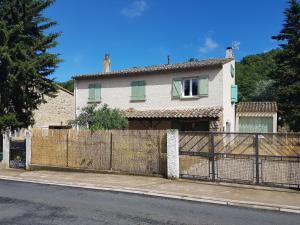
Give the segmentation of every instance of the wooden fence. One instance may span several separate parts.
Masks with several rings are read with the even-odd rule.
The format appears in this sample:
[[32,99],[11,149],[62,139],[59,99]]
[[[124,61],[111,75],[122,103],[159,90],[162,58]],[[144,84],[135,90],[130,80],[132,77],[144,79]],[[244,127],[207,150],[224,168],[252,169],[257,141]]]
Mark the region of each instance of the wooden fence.
[[32,129],[32,156],[31,163],[35,165],[53,166],[58,167],[85,169],[103,171],[115,171],[133,174],[153,175],[155,174],[162,175],[166,175],[166,131],[148,130],[144,131],[138,130],[126,130],[98,131],[94,132],[86,131],[64,130],[52,130]]

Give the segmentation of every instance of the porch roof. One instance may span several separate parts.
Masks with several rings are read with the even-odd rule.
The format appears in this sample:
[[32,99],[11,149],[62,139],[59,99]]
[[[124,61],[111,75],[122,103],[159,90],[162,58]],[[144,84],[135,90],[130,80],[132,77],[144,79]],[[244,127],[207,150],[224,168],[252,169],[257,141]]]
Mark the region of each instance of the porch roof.
[[222,107],[212,107],[208,108],[202,108],[180,109],[173,109],[151,110],[140,110],[130,109],[123,111],[126,117],[130,119],[137,118],[135,119],[150,118],[202,118],[218,118],[220,117],[223,110]]

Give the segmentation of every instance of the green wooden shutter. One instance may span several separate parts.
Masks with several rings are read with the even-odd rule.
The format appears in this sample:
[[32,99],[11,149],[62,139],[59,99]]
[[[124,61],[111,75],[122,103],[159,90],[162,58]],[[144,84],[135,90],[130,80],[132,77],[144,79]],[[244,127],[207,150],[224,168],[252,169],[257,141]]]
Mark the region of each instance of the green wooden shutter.
[[199,79],[198,92],[200,97],[208,97],[209,85],[209,76],[205,75],[206,76],[200,76]]
[[238,101],[238,86],[236,85],[231,85],[231,102],[233,103],[237,103]]
[[180,98],[182,93],[181,88],[182,79],[173,79],[172,84],[172,98]]
[[131,84],[131,100],[134,101],[141,101],[145,100],[145,81],[132,81]]
[[101,100],[101,85],[98,83],[92,83],[94,84],[89,84],[88,89],[89,89],[89,93],[88,100],[90,102],[100,102]]
[[95,100],[95,84],[89,84],[88,89],[89,92],[88,99],[89,102],[94,102]]
[[95,102],[100,102],[101,100],[101,84],[97,83],[96,85],[95,83]]

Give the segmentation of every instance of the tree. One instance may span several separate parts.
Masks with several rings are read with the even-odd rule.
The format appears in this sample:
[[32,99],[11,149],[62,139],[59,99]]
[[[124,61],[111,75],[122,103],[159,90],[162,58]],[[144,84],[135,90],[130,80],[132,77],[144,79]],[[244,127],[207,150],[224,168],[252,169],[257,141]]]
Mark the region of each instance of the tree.
[[276,67],[275,56],[280,52],[279,48],[265,53],[253,55],[246,56],[241,61],[236,63],[236,81],[239,87],[239,101],[275,101],[276,97],[275,91],[273,87],[274,82],[272,78],[274,71]]
[[52,54],[47,51],[57,45],[56,39],[61,34],[47,31],[56,24],[56,22],[43,16],[42,12],[52,4],[55,0],[0,0],[0,95],[0,132],[7,128],[26,127],[34,123],[33,116],[33,112],[44,100],[43,95],[53,96],[56,89],[54,81],[48,77],[54,72],[60,60],[57,54]]
[[67,80],[69,81],[62,82],[58,82],[57,84],[70,91],[71,92],[75,91],[74,90],[74,81],[72,80]]
[[277,66],[273,78],[275,82],[274,86],[277,92],[277,98],[279,109],[279,113],[282,118],[282,122],[288,124],[290,128],[294,131],[300,131],[300,3],[296,0],[289,0],[289,7],[284,11],[285,19],[283,27],[279,34],[277,36],[273,36],[272,38],[281,42],[280,46],[282,50],[276,57],[276,62]]
[[72,121],[71,120],[71,124],[81,126],[79,127],[87,128],[93,131],[98,130],[122,129],[124,129],[128,127],[128,122],[127,118],[123,115],[121,111],[117,109],[110,109],[106,104],[97,110],[95,105],[88,106],[84,108],[83,107],[82,113],[78,116],[76,120]]

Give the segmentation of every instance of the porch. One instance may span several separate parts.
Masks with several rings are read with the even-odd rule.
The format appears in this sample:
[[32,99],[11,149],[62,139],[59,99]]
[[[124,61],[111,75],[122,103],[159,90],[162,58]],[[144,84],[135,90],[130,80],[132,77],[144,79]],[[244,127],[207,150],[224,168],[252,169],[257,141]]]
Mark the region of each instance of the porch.
[[156,110],[137,110],[131,109],[124,112],[129,121],[129,130],[156,130],[177,129],[181,131],[223,131],[222,114],[222,108],[199,108],[195,109],[178,109]]

